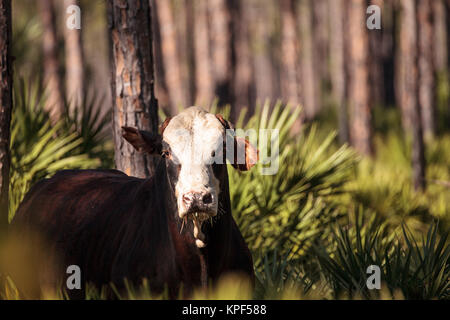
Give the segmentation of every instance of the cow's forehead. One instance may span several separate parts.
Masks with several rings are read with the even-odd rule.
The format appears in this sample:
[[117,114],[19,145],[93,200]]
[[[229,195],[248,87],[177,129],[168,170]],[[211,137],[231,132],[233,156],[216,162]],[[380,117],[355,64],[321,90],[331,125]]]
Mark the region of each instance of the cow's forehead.
[[222,142],[225,129],[219,120],[212,114],[207,112],[203,109],[198,107],[190,107],[171,119],[163,134],[163,140],[171,147],[172,151],[180,157],[182,153],[188,153],[195,152],[197,153],[210,152]]

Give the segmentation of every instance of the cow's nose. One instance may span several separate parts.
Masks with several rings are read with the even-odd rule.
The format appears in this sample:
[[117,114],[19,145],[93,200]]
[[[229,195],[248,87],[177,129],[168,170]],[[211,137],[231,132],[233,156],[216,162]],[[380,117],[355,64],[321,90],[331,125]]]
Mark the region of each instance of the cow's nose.
[[195,194],[193,193],[187,193],[185,194],[184,194],[182,198],[183,200],[183,201],[187,207],[190,207],[191,205],[195,200]]
[[208,204],[212,203],[212,197],[211,193],[208,193],[204,194],[202,198],[203,204]]
[[183,202],[185,203],[186,207],[194,209],[195,208],[201,209],[204,205],[207,205],[212,203],[212,197],[211,193],[207,192],[206,193],[200,192],[188,192],[183,195]]

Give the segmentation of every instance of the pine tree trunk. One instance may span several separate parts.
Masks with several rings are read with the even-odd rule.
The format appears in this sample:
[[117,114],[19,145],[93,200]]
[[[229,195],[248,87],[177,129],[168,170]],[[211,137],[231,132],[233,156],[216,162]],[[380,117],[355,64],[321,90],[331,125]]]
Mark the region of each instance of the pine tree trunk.
[[156,160],[146,155],[138,153],[133,147],[122,138],[121,126],[129,126],[155,133],[158,131],[158,107],[154,92],[154,78],[151,21],[151,10],[148,0],[116,0],[108,2],[108,24],[110,39],[110,49],[112,77],[111,81],[113,108],[113,125],[115,148],[115,162],[117,168],[129,175],[142,178],[151,176],[154,172]]
[[[170,114],[170,102],[169,95],[165,79],[165,72],[163,64],[163,58],[161,41],[161,37],[157,15],[155,10],[151,10],[152,17],[152,27],[154,54],[155,64],[155,94],[158,98],[158,102],[159,106],[163,109],[166,114]],[[150,0],[150,7],[155,8],[155,0]]]
[[61,117],[64,111],[64,106],[63,89],[61,77],[59,71],[56,28],[55,21],[55,12],[53,0],[40,0],[38,2],[43,28],[43,42],[44,76],[44,80],[46,92],[46,98],[45,109],[50,112],[50,115],[53,123],[57,122]]
[[447,24],[447,14],[445,8],[445,4],[443,0],[433,0],[432,5],[434,25],[433,39],[434,47],[434,61],[435,69],[439,74],[443,73],[447,71],[448,61]]
[[330,32],[330,51],[329,55],[330,65],[330,76],[333,100],[337,106],[338,119],[339,125],[339,139],[341,143],[349,142],[349,138],[348,117],[345,99],[345,73],[344,56],[345,52],[344,47],[344,26],[343,22],[344,18],[344,0],[334,0],[329,2]]
[[232,90],[233,69],[232,58],[232,38],[230,26],[231,18],[229,8],[226,0],[207,0],[210,20],[210,29],[212,53],[212,61],[215,86],[215,94],[218,99],[219,105],[231,103],[234,101]]
[[185,14],[185,33],[186,41],[185,45],[186,67],[185,67],[187,86],[187,102],[188,106],[194,105],[195,93],[195,54],[194,39],[195,35],[192,31],[194,30],[195,18],[194,0],[184,0]]
[[412,137],[412,161],[413,183],[416,190],[425,188],[425,169],[424,148],[420,107],[418,101],[418,75],[419,73],[417,65],[418,55],[418,49],[416,15],[416,6],[414,0],[402,0],[401,3],[400,42],[401,72],[399,82],[401,86],[401,102],[402,118],[407,121],[406,131],[408,136]]
[[298,106],[300,96],[299,89],[298,60],[299,62],[298,49],[298,42],[295,10],[294,5],[292,0],[281,0],[280,4],[281,14],[281,20],[282,24],[281,29],[281,50],[282,54],[281,58],[282,64],[282,96],[285,98],[287,102],[294,106]]
[[161,38],[162,60],[165,71],[165,79],[168,91],[170,102],[171,115],[177,114],[179,106],[186,106],[186,97],[183,85],[181,71],[181,64],[178,57],[177,40],[176,31],[173,14],[170,1],[166,0],[155,0],[155,9],[157,14],[160,34]]
[[427,0],[419,0],[417,9],[418,23],[419,55],[418,54],[419,77],[419,102],[421,111],[423,132],[424,136],[427,140],[433,138],[435,130],[434,107],[434,85],[433,48],[433,34],[434,34],[432,22],[432,3]]
[[10,160],[10,127],[12,107],[12,85],[13,79],[11,55],[11,42],[12,38],[11,15],[11,0],[0,0],[0,193],[0,236],[2,236],[8,225],[8,206],[9,182]]
[[231,116],[232,120],[238,117],[240,110],[246,106],[249,110],[250,115],[254,107],[254,97],[253,74],[251,50],[249,45],[250,41],[248,9],[248,3],[240,0],[232,0],[232,15],[233,34],[235,35],[236,67],[233,80],[235,101]]
[[349,0],[347,11],[348,33],[347,39],[348,53],[348,97],[347,99],[349,108],[350,128],[350,141],[353,147],[361,153],[367,155],[372,154],[372,141],[371,118],[369,103],[368,70],[368,39],[367,30],[365,27],[365,6],[362,0]]
[[301,92],[304,111],[306,119],[312,119],[316,114],[318,110],[317,103],[317,82],[316,80],[317,74],[314,68],[314,48],[312,36],[312,17],[311,4],[309,0],[300,0],[298,11],[299,15],[300,45],[300,59],[301,81]]
[[[369,43],[369,74],[370,89],[369,91],[371,108],[381,104],[385,102],[384,82],[383,65],[383,34],[385,31],[384,27],[381,29],[374,29],[368,31]],[[379,6],[381,10],[381,13],[384,13],[384,4],[383,0],[372,0],[371,4]],[[382,23],[384,20],[382,17]]]
[[386,105],[396,105],[396,86],[395,82],[396,76],[395,74],[396,70],[396,58],[395,54],[396,52],[397,42],[395,41],[397,32],[397,9],[396,0],[377,0],[377,2],[382,2],[383,11],[382,12],[382,50],[383,70],[382,74],[383,88],[383,92],[384,98],[382,102]]
[[329,70],[327,62],[329,37],[329,30],[328,26],[329,22],[328,9],[329,1],[325,0],[313,0],[312,3],[313,27],[312,31],[313,33],[314,59],[315,65],[314,67],[317,74],[316,79],[316,96],[318,111],[319,111],[322,104],[321,94],[329,78],[328,74]]
[[269,48],[270,39],[269,18],[268,9],[257,0],[253,0],[248,2],[250,3],[249,10],[251,42],[253,59],[253,65],[255,81],[255,91],[257,103],[263,103],[268,99],[272,99],[274,95],[274,87],[272,83],[273,75],[273,71]]
[[195,104],[206,107],[212,103],[213,95],[213,79],[211,67],[209,34],[208,13],[207,1],[196,0],[194,4],[195,16],[194,32],[195,36],[194,48],[195,52],[195,87],[196,89]]
[[[84,60],[81,29],[70,29],[64,26],[64,35],[66,59],[65,63],[66,71],[66,97],[71,110],[78,108],[83,101],[84,91]],[[64,0],[64,4],[63,9],[64,9],[63,16],[66,16],[66,10],[69,6],[74,5],[80,6],[80,0]]]

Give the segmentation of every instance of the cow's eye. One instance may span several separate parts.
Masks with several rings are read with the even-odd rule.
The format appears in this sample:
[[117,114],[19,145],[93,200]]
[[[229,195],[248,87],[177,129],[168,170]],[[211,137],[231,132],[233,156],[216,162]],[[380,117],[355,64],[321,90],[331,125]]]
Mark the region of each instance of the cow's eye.
[[163,150],[161,156],[164,158],[168,158],[170,156],[170,152],[167,150]]
[[215,157],[216,153],[217,152],[213,151],[212,150],[211,157]]

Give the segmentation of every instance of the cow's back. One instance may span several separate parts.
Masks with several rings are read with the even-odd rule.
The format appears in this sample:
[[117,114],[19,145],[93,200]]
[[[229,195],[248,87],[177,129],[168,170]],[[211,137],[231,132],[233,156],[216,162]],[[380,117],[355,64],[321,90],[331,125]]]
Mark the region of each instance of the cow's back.
[[[144,277],[152,279],[155,286],[163,286],[165,282],[170,282],[170,271],[174,272],[175,267],[170,257],[173,250],[167,228],[164,195],[152,193],[162,190],[150,181],[130,177],[119,171],[113,170],[70,170],[60,172],[51,178],[37,183],[25,197],[12,222],[12,230],[34,230],[44,236],[55,252],[61,257],[63,271],[71,264],[81,267],[82,281],[91,282],[98,286],[113,282],[117,284],[130,275],[134,276],[130,281],[137,282]],[[165,262],[158,266],[156,257],[161,256],[164,251]]]

